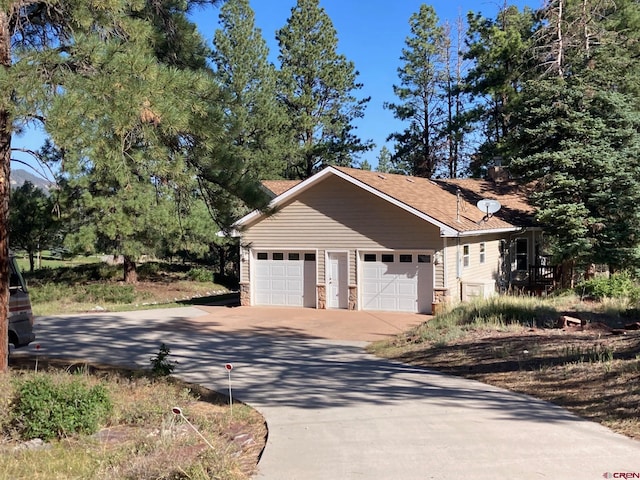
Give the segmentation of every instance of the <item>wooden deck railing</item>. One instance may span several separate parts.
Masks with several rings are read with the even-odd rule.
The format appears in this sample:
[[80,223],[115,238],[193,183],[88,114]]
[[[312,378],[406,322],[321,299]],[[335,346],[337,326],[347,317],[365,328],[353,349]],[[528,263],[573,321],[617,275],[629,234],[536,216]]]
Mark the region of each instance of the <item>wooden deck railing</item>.
[[554,288],[559,280],[558,276],[559,272],[558,266],[554,265],[529,265],[529,288],[536,290],[548,290]]

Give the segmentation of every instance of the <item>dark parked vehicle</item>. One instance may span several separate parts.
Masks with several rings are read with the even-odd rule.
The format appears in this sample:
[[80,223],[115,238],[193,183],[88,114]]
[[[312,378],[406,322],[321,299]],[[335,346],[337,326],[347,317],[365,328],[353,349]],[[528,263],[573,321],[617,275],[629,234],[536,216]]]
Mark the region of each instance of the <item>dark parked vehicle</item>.
[[8,318],[8,335],[9,343],[14,345],[17,348],[26,346],[36,339],[33,330],[34,319],[31,306],[30,297],[24,279],[21,274],[13,254],[10,254],[10,294]]

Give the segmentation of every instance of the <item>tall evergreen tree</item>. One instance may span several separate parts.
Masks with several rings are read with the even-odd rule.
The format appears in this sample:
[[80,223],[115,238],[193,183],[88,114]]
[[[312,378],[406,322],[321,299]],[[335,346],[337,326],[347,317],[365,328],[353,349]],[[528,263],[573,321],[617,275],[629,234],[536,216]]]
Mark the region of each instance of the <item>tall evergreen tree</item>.
[[445,127],[441,135],[445,142],[447,148],[446,161],[448,178],[457,178],[460,174],[464,173],[469,154],[467,137],[471,130],[470,126],[465,124],[464,119],[466,96],[463,90],[463,81],[466,70],[465,66],[463,38],[466,32],[463,19],[459,17],[453,30],[448,22],[444,28],[445,38],[443,55],[445,64],[444,93],[446,109]]
[[383,173],[390,173],[392,168],[391,162],[392,160],[392,154],[386,146],[382,146],[377,156],[378,164],[376,171]]
[[12,248],[26,251],[29,258],[30,271],[34,270],[36,253],[45,248],[50,248],[55,237],[58,232],[58,218],[55,212],[55,201],[43,191],[27,181],[21,186],[13,190],[10,200],[10,221],[9,225],[10,241]]
[[534,66],[531,61],[532,51],[531,47],[534,28],[536,24],[534,12],[526,7],[521,13],[516,6],[506,6],[498,12],[496,19],[485,18],[479,14],[468,14],[467,47],[466,58],[472,60],[474,64],[467,73],[464,90],[471,95],[474,106],[464,113],[461,121],[468,125],[473,124],[480,135],[480,144],[470,166],[471,173],[476,176],[483,176],[487,167],[494,165],[496,161],[500,161],[503,155],[502,142],[509,133],[514,123],[511,118],[511,105],[517,100],[523,84],[528,78]]
[[275,67],[268,61],[268,48],[260,30],[255,27],[254,14],[247,0],[230,0],[220,9],[220,18],[221,28],[215,32],[213,58],[216,68],[216,75],[220,82],[225,99],[225,122],[229,145],[236,151],[235,156],[244,163],[244,175],[250,175],[258,179],[277,178],[283,175],[285,168],[284,164],[286,137],[283,132],[286,119],[284,109],[277,99]]
[[406,45],[400,58],[403,63],[397,70],[401,85],[393,85],[394,93],[402,103],[389,103],[384,106],[393,112],[395,118],[410,123],[403,132],[391,134],[388,138],[396,141],[396,152],[393,158],[396,168],[411,175],[431,178],[442,165],[447,154],[445,142],[441,139],[446,128],[447,110],[443,94],[446,88],[447,75],[449,71],[447,38],[433,7],[423,4],[418,12],[410,17],[411,34],[406,40]]
[[368,150],[371,146],[370,142],[364,142],[355,135],[353,121],[363,116],[365,106],[370,98],[356,99],[355,92],[363,86],[356,81],[358,73],[353,63],[337,52],[337,34],[329,17],[317,0],[298,0],[285,26],[277,32],[276,37],[280,47],[279,97],[288,112],[289,122],[287,131],[295,147],[288,157],[287,176],[291,178],[307,178],[326,165],[352,165],[354,154]]
[[[555,253],[567,266],[595,263],[608,264],[612,270],[637,264],[640,236],[640,111],[632,77],[637,71],[627,52],[622,52],[616,45],[627,43],[633,48],[637,43],[637,33],[620,27],[638,18],[640,7],[636,2],[623,2],[628,8],[603,8],[597,19],[584,15],[605,4],[586,0],[548,4],[542,15],[554,15],[543,22],[537,35],[540,40],[537,51],[543,53],[538,62],[539,77],[526,82],[513,114],[514,128],[507,137],[512,171],[536,186],[532,200],[539,210],[539,219],[553,236]],[[562,40],[562,47],[548,43]],[[628,71],[621,70],[620,65],[628,65]]]
[[69,188],[82,192],[82,201],[72,203],[76,208],[68,211],[78,217],[78,231],[69,237],[69,243],[87,248],[89,240],[99,250],[124,256],[124,277],[127,282],[136,282],[136,260],[142,253],[155,253],[161,234],[171,231],[170,225],[174,220],[165,204],[172,190],[193,175],[188,162],[191,158],[188,146],[193,134],[200,134],[203,124],[218,132],[221,126],[213,125],[210,101],[217,97],[217,89],[208,72],[171,67],[159,62],[155,54],[153,36],[144,44],[130,46],[119,41],[93,46],[95,74],[64,78],[65,94],[53,98],[48,105],[47,129],[55,143],[64,153],[63,175]]

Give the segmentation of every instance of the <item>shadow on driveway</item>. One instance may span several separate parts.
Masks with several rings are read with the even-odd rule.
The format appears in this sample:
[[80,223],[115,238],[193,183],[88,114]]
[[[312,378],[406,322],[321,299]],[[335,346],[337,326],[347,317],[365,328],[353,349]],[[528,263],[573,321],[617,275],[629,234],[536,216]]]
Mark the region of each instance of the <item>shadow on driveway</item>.
[[37,343],[41,345],[41,355],[74,358],[82,361],[150,368],[150,358],[157,353],[162,342],[172,350],[170,358],[178,362],[175,374],[223,392],[227,392],[228,380],[225,363],[233,363],[232,381],[234,397],[258,407],[291,407],[301,409],[318,409],[348,405],[393,405],[409,400],[444,406],[462,406],[491,411],[495,419],[561,422],[580,420],[562,409],[528,397],[507,392],[479,383],[439,374],[425,369],[377,358],[363,352],[364,342],[325,340],[309,337],[303,330],[289,327],[247,330],[240,333],[216,332],[215,328],[199,329],[196,316],[203,314],[190,308],[160,311],[131,312],[124,314],[97,314],[45,317],[38,319]]

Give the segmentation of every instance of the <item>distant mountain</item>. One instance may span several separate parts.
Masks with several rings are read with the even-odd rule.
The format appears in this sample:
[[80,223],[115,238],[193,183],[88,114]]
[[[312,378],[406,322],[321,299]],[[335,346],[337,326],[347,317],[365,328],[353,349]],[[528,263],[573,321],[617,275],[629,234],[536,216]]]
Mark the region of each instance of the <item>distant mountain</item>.
[[35,186],[41,189],[46,192],[49,192],[55,185],[51,182],[22,169],[11,169],[10,180],[12,190],[21,186],[27,181],[31,182]]

